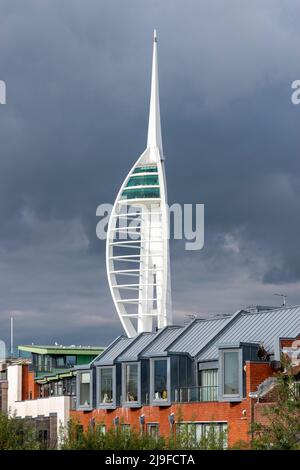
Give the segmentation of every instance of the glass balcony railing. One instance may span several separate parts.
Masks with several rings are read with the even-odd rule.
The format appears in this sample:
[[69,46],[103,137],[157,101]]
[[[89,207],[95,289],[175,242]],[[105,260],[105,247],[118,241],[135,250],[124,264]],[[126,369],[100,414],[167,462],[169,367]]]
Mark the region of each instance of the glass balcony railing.
[[126,187],[139,186],[159,185],[159,182],[158,175],[150,175],[144,176],[132,176],[130,177]]
[[159,187],[155,188],[143,188],[131,189],[125,188],[122,194],[122,199],[133,199],[154,198],[159,198],[160,196],[160,191]]
[[152,165],[150,166],[142,166],[136,167],[133,171],[133,173],[144,173],[157,172],[157,167],[156,165]]
[[218,401],[218,386],[202,386],[198,387],[187,387],[183,388],[175,389],[175,402],[181,403],[200,402],[214,402]]

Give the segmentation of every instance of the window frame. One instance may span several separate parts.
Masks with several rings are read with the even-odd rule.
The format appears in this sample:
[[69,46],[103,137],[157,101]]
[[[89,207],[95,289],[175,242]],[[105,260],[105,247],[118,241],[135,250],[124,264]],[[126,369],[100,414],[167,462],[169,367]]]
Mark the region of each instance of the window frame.
[[[96,388],[97,396],[96,405],[98,409],[115,409],[116,407],[116,367],[117,366],[114,365],[110,366],[97,366],[96,370]],[[103,369],[112,369],[112,402],[110,403],[104,403],[100,401],[101,389],[101,370]]]
[[[243,353],[242,348],[224,348],[219,350],[219,401],[238,402],[242,401],[243,397]],[[224,392],[225,378],[224,373],[225,375],[225,353],[231,353],[233,352],[238,355],[238,393],[234,394],[225,394]]]
[[180,429],[181,425],[182,427],[186,426],[189,433],[190,431],[189,427],[193,428],[194,426],[195,436],[196,440],[197,438],[197,426],[199,426],[200,430],[200,438],[198,442],[200,442],[202,437],[203,437],[203,430],[205,434],[206,432],[206,427],[215,426],[219,428],[219,432],[224,432],[225,434],[225,441],[223,438],[223,450],[226,450],[228,447],[228,421],[217,420],[219,421],[186,421],[176,422],[176,435],[177,435],[181,432]]
[[[159,427],[160,423],[158,422],[149,422],[146,424],[146,428],[147,436],[151,437],[156,440],[157,442],[160,436],[159,432],[160,426]],[[153,436],[151,430],[154,429],[156,430],[156,434],[157,435]]]
[[[219,379],[219,373],[217,365],[214,367],[204,368],[198,369],[198,386],[199,392],[200,402],[214,402],[218,401]],[[203,385],[203,379],[204,374],[209,372],[213,373],[212,374],[212,381],[215,382],[213,385]]]
[[[89,368],[85,370],[79,370],[78,369],[76,378],[77,382],[76,386],[77,390],[76,398],[77,405],[77,409],[80,410],[91,410],[93,407],[92,398],[93,400],[93,377],[92,372]],[[88,373],[90,376],[90,394],[89,392],[90,400],[90,404],[88,405],[82,405],[80,404],[81,398],[80,388],[81,380],[81,375],[84,373]]]
[[[141,363],[137,361],[133,362],[128,362],[122,363],[122,406],[130,408],[137,408],[141,407]],[[137,397],[137,401],[130,401],[126,400],[126,393],[127,366],[129,365],[137,365]]]
[[[158,357],[154,358],[150,358],[150,405],[153,406],[170,406],[171,402],[171,370],[170,357]],[[154,395],[155,391],[155,386],[154,382],[155,378],[155,362],[159,361],[163,361],[161,360],[166,361],[167,365],[167,399],[155,399]]]

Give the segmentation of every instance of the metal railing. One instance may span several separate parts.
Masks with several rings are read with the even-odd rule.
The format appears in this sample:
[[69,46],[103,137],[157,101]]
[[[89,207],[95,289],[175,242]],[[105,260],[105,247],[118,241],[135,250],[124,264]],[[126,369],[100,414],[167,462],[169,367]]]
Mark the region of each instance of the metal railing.
[[187,387],[175,389],[175,402],[179,403],[202,402],[214,402],[218,401],[218,386],[202,386],[198,387]]

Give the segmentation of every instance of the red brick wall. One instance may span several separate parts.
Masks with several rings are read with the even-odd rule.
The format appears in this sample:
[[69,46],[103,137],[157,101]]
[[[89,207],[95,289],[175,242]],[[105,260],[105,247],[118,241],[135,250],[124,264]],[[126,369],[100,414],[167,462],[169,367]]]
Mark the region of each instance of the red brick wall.
[[[175,421],[224,421],[228,422],[228,436],[229,446],[240,440],[248,441],[248,427],[249,429],[248,404],[246,399],[242,402],[238,403],[229,403],[209,402],[203,403],[175,404],[169,407],[161,407],[145,406],[139,409],[121,408],[114,410],[94,410],[90,412],[74,411],[70,413],[75,420],[79,420],[87,429],[91,418],[95,418],[96,422],[105,424],[108,429],[113,425],[113,419],[118,416],[121,423],[130,424],[132,428],[139,429],[139,416],[145,415],[145,427],[148,423],[155,422],[159,422],[159,430],[161,435],[169,436],[170,432],[169,415],[175,413]],[[243,410],[246,410],[246,416],[243,415]]]
[[28,369],[28,365],[23,365],[22,368],[22,400],[24,400],[28,399],[28,376],[29,372]]
[[255,403],[254,406],[254,416],[255,422],[265,425],[269,424],[269,420],[267,416],[266,415],[267,410],[271,405],[267,403]]
[[267,378],[273,375],[273,371],[271,367],[268,363],[260,362],[254,362],[246,361],[246,387],[247,397],[249,394],[249,392],[253,392],[257,390],[258,385],[264,381]]
[[31,399],[39,398],[39,387],[34,380],[34,373],[33,371],[29,371],[29,366],[27,365],[23,365],[22,368],[22,400],[26,400],[30,399],[30,395],[31,395]]
[[152,422],[159,422],[160,429],[160,434],[167,436],[170,434],[170,428],[168,416],[173,413],[175,414],[175,420],[188,421],[224,421],[228,423],[228,443],[230,447],[239,441],[250,442],[250,426],[253,415],[251,399],[248,397],[250,391],[256,391],[258,385],[265,379],[273,374],[273,372],[269,364],[256,362],[247,362],[245,367],[246,375],[246,382],[247,398],[240,402],[235,403],[223,402],[214,402],[179,404],[174,404],[169,407],[161,407],[145,406],[139,409],[121,408],[114,410],[94,410],[90,412],[74,411],[71,412],[71,417],[83,424],[86,429],[89,425],[90,421],[93,417],[96,422],[105,424],[108,430],[113,424],[113,419],[118,416],[121,423],[130,424],[132,428],[139,429],[139,416],[145,415],[145,425]]
[[285,347],[291,347],[293,343],[295,340],[299,340],[300,339],[300,335],[298,336],[297,337],[293,339],[287,338],[282,338],[280,341],[280,345],[282,348]]

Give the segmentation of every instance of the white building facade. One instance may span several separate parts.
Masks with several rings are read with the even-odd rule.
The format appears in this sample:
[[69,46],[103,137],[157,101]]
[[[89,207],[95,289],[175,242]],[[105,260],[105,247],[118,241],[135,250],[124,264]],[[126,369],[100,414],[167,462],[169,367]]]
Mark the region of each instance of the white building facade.
[[67,427],[70,418],[71,396],[56,396],[45,398],[38,398],[30,400],[22,400],[22,388],[23,384],[22,371],[22,365],[18,364],[8,366],[7,370],[8,392],[7,402],[8,412],[9,416],[15,416],[21,418],[31,418],[46,417],[50,418],[51,415],[56,415],[55,420],[55,424],[56,428],[55,433],[58,444],[60,440],[60,434],[63,429]]

